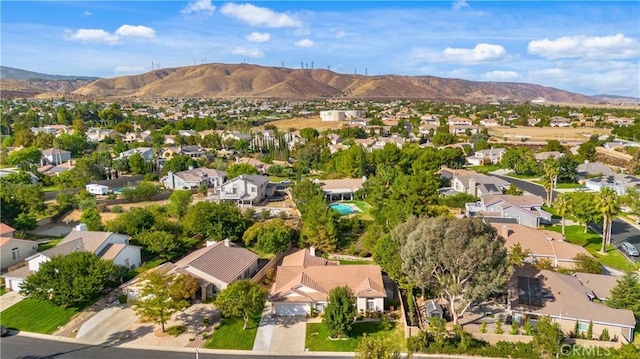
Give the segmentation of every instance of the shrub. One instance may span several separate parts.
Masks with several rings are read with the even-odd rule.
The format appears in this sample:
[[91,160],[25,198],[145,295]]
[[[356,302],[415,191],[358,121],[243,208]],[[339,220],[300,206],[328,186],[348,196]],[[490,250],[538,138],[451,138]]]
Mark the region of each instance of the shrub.
[[512,323],[510,333],[511,335],[515,335],[519,334],[519,329],[517,323],[514,321],[512,321]]
[[392,327],[391,323],[388,320],[386,316],[382,315],[382,316],[379,322],[379,329],[382,331],[387,331],[391,329]]
[[265,209],[260,212],[260,214],[261,218],[265,220],[269,218],[270,216],[270,211],[267,209]]
[[496,323],[496,327],[494,331],[495,334],[503,334],[504,332],[504,330],[502,328],[502,323],[503,322],[499,321],[497,322]]
[[168,328],[167,327],[166,332],[167,334],[172,335],[177,337],[178,336],[186,331],[186,327],[184,326],[172,326]]
[[100,203],[96,205],[97,210],[102,213],[102,212],[106,212],[107,208],[107,204],[105,203]]
[[119,205],[114,205],[116,206],[111,207],[111,212],[116,213],[124,213],[124,209],[123,206]]
[[480,333],[487,333],[487,331],[486,322],[482,322],[480,329]]
[[528,335],[533,335],[533,327],[528,317],[525,322],[524,328],[525,330],[525,334]]
[[605,341],[610,341],[610,336],[607,328],[604,328],[600,337],[600,340]]
[[593,338],[593,323],[594,322],[590,321],[586,335],[586,336],[588,340],[592,340]]
[[106,198],[109,200],[112,200],[117,199],[117,194],[113,193],[109,194],[108,194]]
[[212,324],[212,322],[211,318],[204,318],[203,321],[203,325],[208,326]]
[[122,294],[118,296],[118,300],[120,304],[125,304],[126,302],[127,304],[128,298],[126,294]]
[[279,211],[278,216],[279,219],[283,220],[287,219],[287,214],[288,212],[284,210],[280,210],[282,211]]

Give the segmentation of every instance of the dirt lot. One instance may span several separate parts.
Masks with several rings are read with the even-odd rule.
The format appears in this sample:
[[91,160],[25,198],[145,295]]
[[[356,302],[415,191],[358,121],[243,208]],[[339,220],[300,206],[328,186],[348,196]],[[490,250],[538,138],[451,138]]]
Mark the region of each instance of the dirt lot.
[[305,118],[301,117],[283,120],[274,121],[268,123],[275,126],[280,130],[286,131],[290,128],[301,129],[310,127],[318,130],[319,131],[330,129],[338,129],[343,127],[347,122],[332,121],[334,122],[323,122],[318,115],[317,117],[310,118]]
[[501,127],[492,129],[488,132],[494,136],[501,137],[513,137],[530,136],[529,140],[540,140],[553,139],[570,141],[575,140],[583,141],[588,140],[589,136],[593,134],[603,135],[604,134],[610,134],[611,130],[609,129],[593,128],[562,128],[540,127],[528,127],[522,126],[513,128],[507,127]]

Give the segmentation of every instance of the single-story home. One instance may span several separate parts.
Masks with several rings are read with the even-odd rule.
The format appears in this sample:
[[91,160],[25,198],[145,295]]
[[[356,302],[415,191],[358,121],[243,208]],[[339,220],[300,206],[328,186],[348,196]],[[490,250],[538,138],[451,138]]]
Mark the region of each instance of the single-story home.
[[366,176],[361,178],[351,179],[314,180],[314,182],[319,185],[329,202],[345,200],[353,200],[355,193],[363,188],[363,184],[366,180]]
[[86,184],[85,189],[90,193],[96,195],[105,195],[109,193],[109,187],[104,185],[94,184]]
[[25,258],[27,265],[19,268],[14,271],[7,272],[4,276],[7,290],[19,291],[20,286],[28,274],[38,271],[41,263],[49,261],[52,257],[65,255],[77,251],[88,251],[94,253],[100,258],[113,261],[117,265],[125,266],[130,269],[134,269],[140,266],[141,262],[141,258],[140,247],[129,244],[129,236],[127,235],[109,232],[73,230],[54,247],[44,251],[36,253],[29,257]]
[[598,277],[601,277],[606,286],[610,286],[610,277],[602,275],[589,275],[589,281],[583,280],[580,274],[574,276],[547,270],[539,270],[531,268],[516,268],[510,282],[509,292],[510,302],[510,309],[516,322],[522,322],[525,316],[534,320],[543,316],[550,316],[554,322],[559,324],[564,333],[574,332],[577,326],[578,333],[573,334],[586,334],[591,322],[593,337],[599,337],[606,328],[610,338],[614,338],[623,343],[633,342],[636,322],[634,314],[631,310],[615,309],[593,300],[599,298],[595,293],[603,290],[598,284]]
[[202,183],[208,187],[218,188],[226,181],[226,172],[219,170],[202,167],[200,168],[190,168],[189,170],[177,172],[173,172],[169,171],[166,176],[161,179],[161,181],[165,188],[174,189],[187,189],[198,188]]
[[610,188],[615,191],[618,195],[622,196],[626,194],[627,190],[628,189],[633,187],[640,188],[640,178],[636,176],[629,175],[623,174],[615,174],[613,175],[603,176],[601,177],[591,178],[585,181],[585,187],[598,192],[603,188]]
[[536,228],[543,224],[547,224],[551,223],[551,214],[542,209],[543,200],[540,196],[527,195],[521,196],[493,194],[486,194],[481,196],[481,200],[473,203],[466,203],[465,208],[467,217],[480,216],[491,220],[496,219],[507,219],[512,222],[524,225],[532,228]]
[[280,316],[304,316],[312,314],[312,307],[315,312],[322,312],[328,303],[330,291],[336,287],[345,286],[350,288],[356,300],[356,310],[361,311],[384,311],[384,300],[387,296],[384,286],[380,267],[376,265],[341,265],[315,256],[315,249],[302,249],[283,258],[282,265],[277,268],[276,280],[271,289],[269,299],[273,306],[273,314]]

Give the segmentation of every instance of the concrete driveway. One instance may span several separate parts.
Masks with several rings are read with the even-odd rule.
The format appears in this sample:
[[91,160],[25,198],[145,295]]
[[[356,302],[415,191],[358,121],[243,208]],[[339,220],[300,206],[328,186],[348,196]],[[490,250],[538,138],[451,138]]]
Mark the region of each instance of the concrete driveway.
[[266,304],[257,332],[254,344],[253,350],[274,353],[305,352],[306,329],[306,318],[302,317],[279,317],[271,316],[271,310],[270,303]]
[[90,343],[99,344],[107,344],[118,339],[119,333],[126,331],[137,321],[137,317],[132,309],[125,305],[118,305],[109,308],[103,309],[83,324],[78,331],[76,338]]
[[9,291],[4,294],[4,295],[0,296],[0,311],[2,311],[14,305],[19,302],[24,298],[18,293],[20,292],[13,291]]

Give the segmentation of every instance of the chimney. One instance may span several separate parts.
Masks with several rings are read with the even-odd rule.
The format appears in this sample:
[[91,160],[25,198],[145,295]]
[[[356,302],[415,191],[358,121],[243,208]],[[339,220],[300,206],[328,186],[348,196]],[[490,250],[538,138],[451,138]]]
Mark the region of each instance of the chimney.
[[309,249],[310,255],[315,257],[316,255],[316,250],[314,246],[311,246]]
[[78,224],[75,228],[76,231],[87,231],[87,227],[86,224],[82,223],[80,224]]
[[226,247],[230,247],[230,241],[227,237],[225,240],[224,238],[224,246]]
[[476,186],[477,182],[476,177],[471,177],[469,180],[469,185],[468,194],[475,196],[476,194]]
[[501,236],[506,239],[509,235],[509,226],[507,225],[502,225],[501,230]]
[[189,166],[188,167],[189,172],[190,171],[194,169],[195,168],[191,165]]
[[207,240],[206,243],[206,247],[208,247],[216,244],[218,242],[214,241]]

